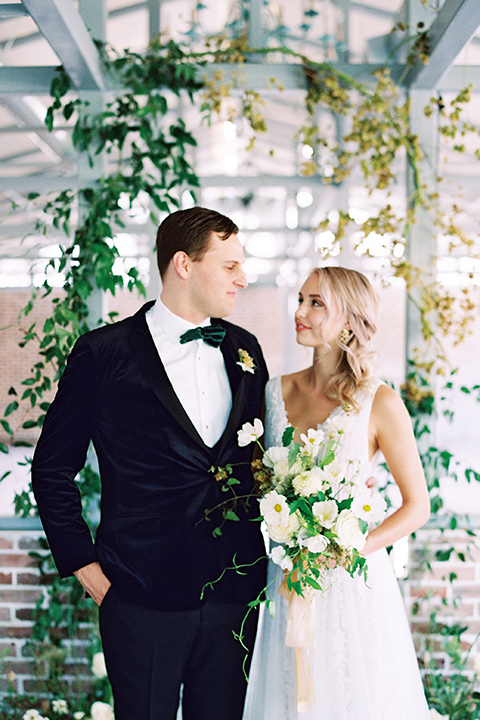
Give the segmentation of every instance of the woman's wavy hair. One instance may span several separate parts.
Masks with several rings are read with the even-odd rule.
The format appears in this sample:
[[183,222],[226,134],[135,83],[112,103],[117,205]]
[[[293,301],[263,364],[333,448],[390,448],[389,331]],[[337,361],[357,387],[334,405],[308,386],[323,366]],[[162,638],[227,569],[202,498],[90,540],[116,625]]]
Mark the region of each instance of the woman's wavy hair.
[[337,370],[327,384],[326,391],[328,396],[339,400],[341,404],[350,404],[357,412],[360,407],[354,396],[359,389],[368,388],[371,378],[376,367],[375,359],[377,354],[370,340],[376,331],[376,319],[378,307],[378,296],[368,279],[361,273],[349,268],[328,266],[314,269],[310,275],[317,275],[319,283],[319,294],[327,309],[327,317],[332,308],[347,316],[351,331],[350,336],[344,343],[339,336],[337,343],[342,352]]

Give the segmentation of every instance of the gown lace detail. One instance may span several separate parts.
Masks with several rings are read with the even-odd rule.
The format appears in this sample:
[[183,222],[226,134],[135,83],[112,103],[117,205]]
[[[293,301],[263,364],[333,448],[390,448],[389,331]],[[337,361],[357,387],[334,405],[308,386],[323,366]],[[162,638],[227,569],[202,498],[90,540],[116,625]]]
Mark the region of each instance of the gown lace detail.
[[[430,716],[424,694],[410,631],[399,587],[386,551],[381,549],[368,557],[368,586],[360,577],[351,578],[342,570],[337,570],[331,587],[317,597],[315,646],[311,654],[316,703],[311,713],[297,713],[294,649],[284,646],[288,603],[275,592],[282,579],[282,571],[273,562],[269,563],[270,594],[275,600],[274,618],[265,610],[261,616],[251,669],[243,720],[429,720]],[[369,391],[358,392],[356,398],[362,407],[343,437],[338,459],[360,460],[359,483],[365,483],[378,461],[378,456],[368,459],[368,423],[374,395],[381,382],[375,379]],[[281,438],[288,421],[283,400],[280,377],[269,380],[266,390],[265,446],[281,445]],[[344,411],[338,406],[329,417]]]

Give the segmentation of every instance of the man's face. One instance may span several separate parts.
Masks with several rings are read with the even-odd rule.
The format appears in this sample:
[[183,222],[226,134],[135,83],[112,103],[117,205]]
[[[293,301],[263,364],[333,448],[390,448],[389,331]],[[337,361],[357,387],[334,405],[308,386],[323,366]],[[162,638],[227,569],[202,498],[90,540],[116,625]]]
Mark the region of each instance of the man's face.
[[225,317],[233,312],[237,293],[248,284],[242,268],[245,258],[242,246],[236,234],[232,234],[225,240],[221,240],[217,233],[212,231],[207,249],[201,259],[192,263],[189,281],[189,296],[192,310],[197,317],[193,322],[200,322],[209,317]]

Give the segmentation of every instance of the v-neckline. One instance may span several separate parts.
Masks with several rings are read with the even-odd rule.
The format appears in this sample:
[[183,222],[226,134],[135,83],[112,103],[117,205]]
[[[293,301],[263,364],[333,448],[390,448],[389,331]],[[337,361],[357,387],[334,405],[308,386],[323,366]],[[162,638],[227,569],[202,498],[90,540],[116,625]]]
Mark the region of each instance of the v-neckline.
[[[283,410],[284,418],[286,422],[286,427],[293,427],[289,420],[285,402],[282,389],[282,376],[277,376],[277,389]],[[323,422],[319,422],[316,428],[317,430],[324,427],[334,416],[343,410],[343,405],[338,405],[330,412]]]

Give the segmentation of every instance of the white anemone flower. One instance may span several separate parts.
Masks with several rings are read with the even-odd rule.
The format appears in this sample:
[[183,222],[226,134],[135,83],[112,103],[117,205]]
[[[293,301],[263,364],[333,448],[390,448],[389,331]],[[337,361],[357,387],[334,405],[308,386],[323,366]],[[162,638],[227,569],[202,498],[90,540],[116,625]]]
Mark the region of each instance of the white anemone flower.
[[312,536],[307,539],[305,543],[305,547],[311,552],[316,554],[320,554],[324,552],[327,547],[329,543],[329,539],[323,535],[319,534],[318,535]]
[[314,457],[318,454],[320,446],[323,440],[324,436],[324,432],[320,429],[316,430],[312,429],[308,429],[307,434],[301,434],[300,437],[305,446],[304,451],[310,454]]
[[52,700],[52,710],[56,713],[60,715],[69,713],[68,712],[68,706],[66,701],[62,699],[56,699]]
[[344,414],[340,414],[332,417],[327,420],[326,425],[326,432],[327,436],[331,439],[336,439],[340,435],[344,434],[349,427],[352,423],[352,418],[348,415]]
[[270,557],[275,564],[279,565],[281,569],[289,571],[293,570],[293,563],[292,559],[288,556],[284,547],[280,545],[273,547],[270,553]]
[[329,486],[334,494],[336,494],[340,488],[341,483],[346,477],[348,469],[348,465],[337,460],[334,460],[324,467],[322,471],[324,474],[323,478],[324,480],[324,485]]
[[41,720],[42,718],[41,714],[37,710],[32,708],[33,709],[29,709],[22,715],[22,720]]
[[281,524],[285,526],[288,526],[290,512],[286,498],[274,490],[272,490],[263,497],[260,501],[260,513],[268,524]]
[[288,447],[278,446],[272,446],[264,454],[262,460],[263,464],[268,467],[271,468],[275,467],[277,464],[282,463],[286,460],[288,461],[289,450]]
[[335,522],[338,516],[338,508],[337,503],[333,500],[328,500],[324,501],[320,501],[313,504],[312,511],[314,516],[323,527],[330,529]]
[[384,516],[387,508],[385,500],[377,492],[373,492],[367,488],[362,490],[354,497],[350,510],[358,517],[367,522],[379,522]]
[[252,442],[254,442],[263,435],[264,430],[263,425],[261,420],[255,417],[253,424],[248,422],[244,424],[237,434],[238,436],[238,445],[241,447],[247,446]]

